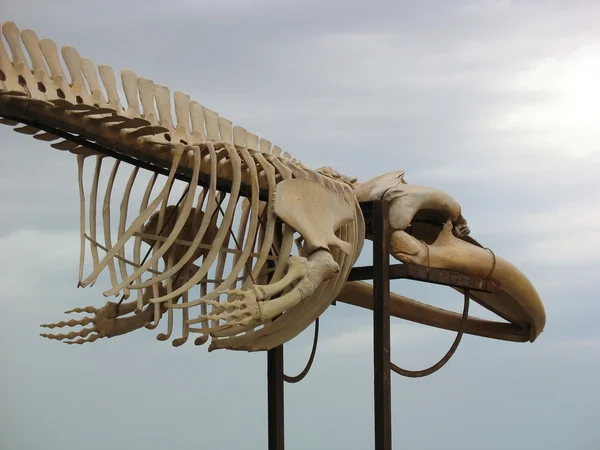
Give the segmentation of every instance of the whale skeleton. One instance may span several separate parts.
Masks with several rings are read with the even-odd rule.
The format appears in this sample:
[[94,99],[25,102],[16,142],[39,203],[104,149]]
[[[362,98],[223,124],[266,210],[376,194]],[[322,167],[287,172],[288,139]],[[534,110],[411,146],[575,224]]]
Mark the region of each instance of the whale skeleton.
[[50,39],[38,39],[36,33],[5,22],[0,40],[0,122],[60,150],[73,154],[77,162],[80,203],[80,256],[78,287],[91,287],[103,276],[110,282],[103,295],[119,298],[100,307],[74,308],[66,313],[89,313],[83,318],[42,325],[47,328],[82,327],[66,333],[43,333],[44,337],[72,344],[81,344],[146,328],[153,329],[166,320],[166,331],[157,335],[159,340],[172,339],[177,315],[182,333],[171,341],[175,347],[184,344],[193,333],[199,346],[211,339],[210,349],[269,350],[297,336],[336,300],[372,308],[373,286],[347,279],[364,246],[366,226],[360,204],[382,198],[389,204],[390,254],[401,262],[491,279],[501,287],[496,293],[469,291],[470,297],[508,322],[495,322],[469,317],[463,322],[459,314],[432,307],[392,293],[391,314],[421,323],[498,339],[533,342],[545,327],[545,309],[533,285],[519,270],[472,239],[458,202],[441,190],[409,184],[400,170],[361,183],[328,167],[312,170],[265,138],[260,138],[179,92],[174,92],[126,69],[120,72],[120,84],[112,68],[82,58],[74,47],[59,47]]

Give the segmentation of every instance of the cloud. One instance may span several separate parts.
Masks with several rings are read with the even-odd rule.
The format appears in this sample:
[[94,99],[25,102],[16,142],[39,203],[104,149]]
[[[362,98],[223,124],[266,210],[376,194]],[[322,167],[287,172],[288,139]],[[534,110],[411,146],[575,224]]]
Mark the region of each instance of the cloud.
[[[128,69],[185,93],[236,123],[275,142],[310,166],[328,165],[364,180],[389,170],[406,169],[408,182],[439,187],[460,200],[475,237],[524,270],[538,287],[547,308],[548,326],[535,344],[505,343],[467,336],[452,361],[437,375],[415,382],[394,377],[394,445],[414,448],[461,447],[504,449],[515,442],[557,450],[596,448],[600,439],[595,422],[598,374],[597,282],[599,171],[598,98],[599,4],[587,1],[518,2],[499,0],[451,2],[289,2],[237,0],[233,2],[211,1],[138,2],[40,1],[3,1],[2,17],[65,45],[72,45],[95,62]],[[74,157],[0,127],[0,203],[3,209],[0,233],[1,340],[5,380],[0,417],[7,446],[15,450],[36,447],[79,448],[84,440],[89,449],[137,445],[152,450],[175,445],[182,449],[203,446],[266,448],[265,354],[212,352],[189,345],[176,349],[155,339],[156,332],[147,330],[81,347],[67,347],[38,338],[38,324],[59,318],[66,308],[106,302],[101,287],[76,289],[78,253],[78,200]],[[372,384],[370,312],[337,305],[324,315],[321,341],[314,367],[304,383],[285,388],[288,448],[324,447],[365,448],[372,445]],[[449,346],[454,334],[395,321],[393,327],[394,361],[419,368],[435,362]],[[460,308],[457,295],[441,288],[403,281],[394,284],[395,291],[442,306]],[[305,364],[312,328],[286,346],[286,371]],[[499,420],[510,433],[497,433]]]
[[[363,325],[359,326],[354,325],[355,330],[347,331],[342,331],[326,337],[319,345],[320,352],[332,356],[355,357],[363,355],[372,351],[373,345],[373,331],[372,326],[367,326]],[[400,324],[392,324],[390,330],[392,347],[407,347],[434,342],[438,336],[437,331],[434,329],[412,324],[408,324],[405,322]],[[352,324],[348,323],[346,328],[353,328]]]

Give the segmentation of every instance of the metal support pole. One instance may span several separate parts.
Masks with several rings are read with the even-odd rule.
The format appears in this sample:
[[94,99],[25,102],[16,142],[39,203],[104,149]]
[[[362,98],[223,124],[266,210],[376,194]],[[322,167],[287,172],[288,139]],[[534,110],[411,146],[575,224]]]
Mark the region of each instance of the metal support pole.
[[[281,345],[267,352],[267,396],[268,418],[268,450],[284,450],[285,446],[284,429],[284,347]],[[282,224],[279,223],[275,230],[277,239],[281,242],[282,236]],[[273,260],[269,259],[266,266],[270,269],[274,269],[275,263]],[[269,283],[271,280],[272,272],[269,272],[268,277]],[[272,250],[269,255],[275,256]]]
[[267,351],[267,363],[268,425],[268,450],[284,450],[285,446],[284,433],[284,389],[283,360],[284,356],[283,345]]
[[373,324],[374,366],[374,414],[375,450],[391,450],[392,446],[391,407],[391,378],[390,351],[390,319],[389,300],[390,288],[389,265],[389,247],[387,203],[382,200],[374,201],[372,218],[373,234],[373,268],[374,304]]

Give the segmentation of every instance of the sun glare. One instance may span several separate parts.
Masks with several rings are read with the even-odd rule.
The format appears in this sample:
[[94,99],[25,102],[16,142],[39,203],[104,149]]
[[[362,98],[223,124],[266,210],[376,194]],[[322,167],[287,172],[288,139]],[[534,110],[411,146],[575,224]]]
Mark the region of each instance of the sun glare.
[[533,141],[534,147],[541,150],[555,152],[570,156],[579,157],[600,151],[600,46],[580,49],[566,57],[548,59],[537,63],[529,70],[523,73],[517,78],[515,88],[522,92],[541,94],[542,99],[519,106],[500,121],[500,127],[504,130],[525,131]]

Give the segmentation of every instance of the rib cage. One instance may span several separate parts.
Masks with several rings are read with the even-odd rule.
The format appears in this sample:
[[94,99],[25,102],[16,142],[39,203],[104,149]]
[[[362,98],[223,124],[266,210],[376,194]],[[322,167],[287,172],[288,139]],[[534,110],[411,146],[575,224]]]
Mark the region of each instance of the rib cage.
[[[342,270],[337,275],[320,285],[316,293],[272,323],[253,329],[239,329],[213,333],[213,347],[254,350],[271,348],[295,336],[319,316],[337,295],[362,246],[363,224],[357,202],[349,185],[340,180],[309,169],[269,141],[249,132],[179,92],[173,94],[174,121],[170,90],[125,69],[121,73],[122,89],[128,104],[123,107],[114,73],[109,66],[98,65],[99,81],[94,63],[81,57],[73,47],[63,47],[61,54],[70,76],[70,83],[62,70],[58,49],[51,40],[39,40],[34,32],[27,30],[21,32],[10,22],[2,25],[2,31],[10,49],[11,61],[0,38],[0,114],[2,123],[19,127],[14,130],[48,142],[57,141],[50,146],[77,155],[80,200],[81,244],[79,286],[92,286],[101,274],[107,273],[111,287],[103,294],[136,301],[138,313],[151,301],[155,317],[149,328],[158,326],[163,304],[166,308],[166,331],[157,337],[163,341],[173,334],[175,310],[181,310],[182,336],[173,341],[174,346],[183,344],[192,332],[202,333],[207,324],[194,328],[195,317],[210,314],[219,304],[226,289],[279,280],[284,274],[289,257],[299,252],[294,247],[295,231],[276,219],[272,206],[273,193],[281,180],[294,178],[309,179],[320,183],[355,206],[356,220],[338,230],[338,237],[353,244],[353,257],[348,257],[336,249],[331,252]],[[97,145],[112,151],[114,156],[126,155],[132,161],[149,162],[168,173],[153,173],[141,186],[139,167],[131,167],[116,215],[113,203],[115,184],[122,183],[123,163],[98,152]],[[90,183],[85,174],[93,160]],[[22,40],[31,62],[31,68],[21,45]],[[183,173],[188,182],[176,180]],[[181,192],[181,204],[174,200]],[[201,336],[195,343],[206,342]]]

